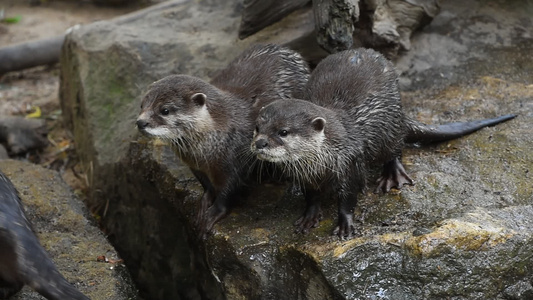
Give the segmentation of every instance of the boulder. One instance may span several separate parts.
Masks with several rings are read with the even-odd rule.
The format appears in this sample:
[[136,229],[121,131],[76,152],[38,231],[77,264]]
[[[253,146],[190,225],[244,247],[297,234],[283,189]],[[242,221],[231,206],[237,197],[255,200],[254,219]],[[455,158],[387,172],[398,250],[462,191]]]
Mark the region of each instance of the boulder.
[[1,144],[0,145],[0,160],[7,159],[9,158],[9,156],[7,151],[5,147]]
[[45,120],[39,119],[30,119],[18,116],[0,115],[0,143],[5,151],[9,150],[9,153],[16,155],[21,155],[33,150],[34,151],[42,150],[48,143],[47,137],[48,130],[46,127]]
[[[76,197],[58,173],[33,164],[8,159],[0,161],[0,169],[11,180],[18,191],[28,218],[41,242],[65,278],[91,299],[99,299],[120,300],[133,299],[137,297],[137,291],[124,264],[120,263],[109,263],[98,261],[99,257],[103,256],[112,261],[118,261],[119,257],[117,253],[97,227],[81,200]],[[10,299],[45,299],[30,288],[26,286],[21,291]]]
[[300,194],[287,186],[262,186],[215,226],[213,235],[205,242],[197,240],[193,222],[202,188],[166,145],[139,136],[134,126],[142,94],[148,84],[169,74],[180,73],[208,79],[247,46],[258,41],[291,45],[313,61],[318,47],[305,41],[314,40],[312,16],[301,11],[242,41],[237,40],[241,7],[238,1],[171,1],[135,14],[78,28],[68,35],[62,51],[60,98],[66,123],[73,133],[77,150],[90,182],[89,208],[100,217],[101,224],[126,263],[143,296],[153,299],[427,299],[443,298],[464,299],[528,299],[533,293],[531,271],[533,247],[532,231],[533,201],[530,170],[533,166],[531,120],[533,112],[531,82],[531,16],[520,7],[498,1],[465,3],[455,0],[447,2],[431,24],[412,39],[411,51],[397,59],[406,113],[424,122],[437,123],[492,117],[509,113],[520,113],[516,119],[451,142],[424,147],[408,147],[402,161],[417,185],[381,196],[365,192],[360,198],[356,215],[358,233],[356,238],[344,242],[330,235],[336,218],[334,202],[323,203],[325,220],[307,236],[294,234],[292,225],[306,206]]

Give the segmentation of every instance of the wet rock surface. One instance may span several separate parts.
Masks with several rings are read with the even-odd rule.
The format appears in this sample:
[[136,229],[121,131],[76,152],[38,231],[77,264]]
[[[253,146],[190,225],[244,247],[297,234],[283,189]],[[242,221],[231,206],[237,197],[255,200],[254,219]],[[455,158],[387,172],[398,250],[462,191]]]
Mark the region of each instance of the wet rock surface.
[[307,236],[294,234],[292,223],[304,212],[304,199],[286,186],[262,186],[244,203],[237,206],[228,217],[215,226],[214,234],[204,243],[197,240],[192,224],[201,191],[199,184],[166,146],[137,136],[134,124],[143,90],[151,82],[173,72],[208,78],[252,42],[299,43],[293,40],[307,36],[314,25],[293,19],[290,24],[282,22],[242,42],[236,41],[240,7],[237,3],[202,1],[200,6],[187,1],[127,22],[103,22],[80,28],[67,37],[61,60],[61,96],[63,112],[74,134],[77,149],[91,180],[90,207],[101,216],[102,222],[143,293],[155,299],[448,299],[530,299],[533,294],[532,255],[533,189],[531,183],[533,136],[531,129],[533,110],[533,63],[530,58],[533,49],[532,8],[522,1],[446,1],[432,23],[412,39],[411,51],[397,58],[404,107],[408,115],[426,123],[441,123],[492,117],[512,113],[520,114],[516,119],[451,142],[421,148],[413,146],[404,150],[403,163],[417,184],[386,195],[372,195],[373,184],[360,198],[355,217],[359,235],[350,241],[341,241],[329,235],[334,226],[336,204],[328,200],[323,203],[325,220]]
[[[0,160],[0,170],[9,177],[18,191],[28,217],[41,243],[66,279],[91,299],[108,299],[112,300],[137,299],[137,292],[126,268],[122,263],[117,265],[97,261],[98,256],[104,256],[112,260],[118,260],[118,255],[94,223],[87,219],[87,211],[83,204],[63,181],[57,172],[45,169],[39,166],[14,160]],[[10,299],[46,299],[25,285],[24,289]]]

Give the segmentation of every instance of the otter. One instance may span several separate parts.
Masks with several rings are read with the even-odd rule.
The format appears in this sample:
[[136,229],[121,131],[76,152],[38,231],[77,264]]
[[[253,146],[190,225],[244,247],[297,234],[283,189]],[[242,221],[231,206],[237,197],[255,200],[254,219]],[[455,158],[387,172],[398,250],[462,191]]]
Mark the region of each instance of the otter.
[[303,216],[296,221],[297,232],[305,233],[317,226],[321,218],[320,197],[327,195],[338,200],[338,223],[333,232],[342,239],[352,237],[355,229],[352,220],[357,200],[357,195],[366,186],[369,170],[372,166],[383,164],[383,172],[378,180],[377,191],[386,192],[394,187],[399,188],[405,184],[413,184],[412,180],[406,173],[400,161],[402,149],[406,142],[432,143],[456,138],[486,127],[512,119],[517,115],[509,115],[487,120],[431,126],[420,123],[407,117],[402,109],[395,70],[391,62],[378,53],[370,49],[358,49],[340,52],[327,57],[319,63],[311,75],[307,87],[306,100],[274,101],[260,110],[250,149],[259,159],[275,163],[289,176],[302,187],[307,205]]
[[309,67],[299,54],[285,47],[270,44],[252,46],[241,54],[208,83],[196,77],[184,75],[171,75],[152,84],[142,100],[141,111],[136,123],[140,132],[152,137],[157,137],[170,142],[178,156],[191,170],[204,189],[197,217],[195,222],[201,237],[205,238],[215,224],[227,214],[230,206],[235,200],[246,196],[250,187],[264,177],[260,172],[265,172],[269,168],[258,163],[249,150],[255,119],[260,108],[275,100],[303,97],[305,85],[310,75]]
[[15,294],[26,284],[48,299],[55,300],[73,299],[80,300],[88,300],[89,298],[81,293],[62,276],[45,250],[40,244],[25,214],[19,195],[12,183],[4,174],[0,171],[0,299],[5,299]]

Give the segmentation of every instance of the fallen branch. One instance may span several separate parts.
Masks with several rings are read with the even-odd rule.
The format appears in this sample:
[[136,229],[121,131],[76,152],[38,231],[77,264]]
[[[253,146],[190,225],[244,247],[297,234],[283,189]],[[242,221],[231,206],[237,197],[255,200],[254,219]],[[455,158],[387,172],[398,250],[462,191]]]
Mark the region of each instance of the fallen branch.
[[243,0],[243,7],[242,18],[239,30],[239,38],[243,39],[257,32],[270,25],[275,23],[294,11],[307,5],[311,0]]
[[64,39],[64,35],[56,36],[55,37],[37,40],[0,48],[0,74],[41,65],[53,64],[58,62],[61,49]]

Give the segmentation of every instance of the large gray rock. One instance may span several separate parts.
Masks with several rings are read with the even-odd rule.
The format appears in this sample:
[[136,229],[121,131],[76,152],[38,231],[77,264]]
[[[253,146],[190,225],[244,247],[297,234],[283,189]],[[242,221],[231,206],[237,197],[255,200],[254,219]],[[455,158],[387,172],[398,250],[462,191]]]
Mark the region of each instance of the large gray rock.
[[[18,191],[28,217],[41,243],[66,279],[91,299],[103,299],[116,300],[137,299],[137,292],[126,268],[123,264],[111,264],[97,261],[97,257],[104,256],[111,260],[118,260],[119,256],[94,223],[88,219],[86,209],[83,204],[73,193],[57,172],[45,169],[40,166],[15,160],[0,160],[0,170],[11,180]],[[46,299],[26,286],[23,290],[11,298],[23,300],[34,299]]]
[[533,94],[531,89],[533,64],[528,55],[532,49],[532,18],[527,9],[497,1],[464,3],[457,0],[447,2],[432,24],[412,40],[411,51],[399,59],[405,108],[409,115],[425,122],[438,123],[487,117],[516,112],[520,114],[516,119],[458,140],[425,148],[409,148],[405,152],[403,161],[417,185],[381,197],[368,193],[361,196],[356,214],[358,237],[344,243],[330,236],[335,217],[335,203],[324,203],[325,218],[317,229],[305,236],[293,234],[292,223],[304,209],[304,200],[296,193],[286,192],[286,186],[264,186],[215,226],[214,234],[204,243],[197,240],[192,223],[202,188],[165,145],[138,137],[134,125],[142,92],[149,83],[171,73],[182,73],[208,78],[252,42],[275,42],[301,46],[312,34],[312,16],[300,15],[286,19],[243,41],[237,41],[240,6],[236,1],[175,1],[169,6],[108,22],[101,22],[75,30],[66,39],[61,58],[61,98],[64,116],[73,132],[78,153],[87,171],[91,186],[90,208],[98,215],[143,293],[153,299],[399,299],[529,299],[533,294],[531,266],[533,249],[532,229],[533,201],[531,179],[533,136],[531,129]]

